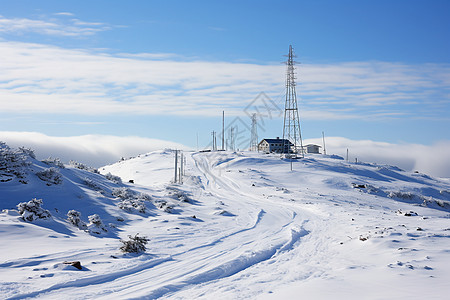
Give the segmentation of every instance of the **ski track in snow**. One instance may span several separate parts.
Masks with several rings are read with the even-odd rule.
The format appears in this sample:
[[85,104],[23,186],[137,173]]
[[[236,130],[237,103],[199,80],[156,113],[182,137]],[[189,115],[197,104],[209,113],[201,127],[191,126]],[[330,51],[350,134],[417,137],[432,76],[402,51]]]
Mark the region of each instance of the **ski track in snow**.
[[[449,226],[444,208],[436,204],[437,212],[407,203],[423,199],[403,192],[395,194],[405,199],[392,199],[385,196],[400,182],[411,191],[442,197],[450,193],[428,186],[434,179],[423,176],[410,177],[394,169],[378,168],[368,165],[351,165],[338,161],[309,158],[296,162],[294,171],[280,171],[281,160],[255,154],[251,157],[229,153],[192,153],[187,156],[187,179],[184,185],[168,184],[173,171],[166,162],[160,161],[163,157],[172,160],[167,151],[160,154],[149,154],[105,169],[122,172],[124,182],[133,177],[138,183],[132,188],[151,194],[153,199],[174,201],[168,192],[191,193],[193,200],[188,204],[178,203],[173,214],[153,213],[154,218],[139,216],[124,223],[128,226],[127,233],[140,232],[150,236],[149,253],[134,257],[107,258],[108,254],[117,252],[114,236],[105,238],[105,242],[80,248],[80,244],[67,250],[38,255],[20,256],[0,262],[0,271],[17,270],[18,274],[34,271],[43,273],[41,280],[47,280],[41,286],[35,277],[21,282],[5,282],[0,287],[10,299],[43,298],[60,298],[65,297],[81,299],[137,298],[142,299],[167,298],[249,298],[257,295],[270,296],[279,281],[289,287],[296,287],[292,283],[301,283],[304,291],[313,290],[318,278],[331,288],[340,279],[327,284],[328,280],[336,278],[357,283],[360,290],[368,287],[357,278],[375,274],[386,274],[385,281],[404,282],[396,274],[412,278],[404,271],[417,272],[416,278],[426,282],[444,272],[433,261],[442,256],[443,262],[447,261],[449,253],[426,245],[447,242]],[[58,273],[57,265],[70,260],[95,261],[85,267],[83,272]],[[424,213],[433,212],[433,218],[405,217],[397,208],[407,212],[409,208]],[[353,188],[352,183],[368,185],[363,188]],[[76,186],[78,178],[71,176],[70,183]],[[228,211],[223,215],[214,215],[214,211]],[[285,297],[274,292],[274,299]],[[288,296],[299,295],[295,289]],[[72,233],[63,238],[75,239]],[[449,184],[440,187],[450,190]],[[102,210],[107,211],[113,209],[106,206]],[[98,268],[102,264],[111,268]],[[378,261],[370,260],[378,255]],[[277,173],[271,174],[271,167]]]
[[[157,267],[153,272],[168,273],[176,267],[167,265],[180,264],[184,261],[189,261],[192,266],[182,266],[188,269],[184,270],[182,278],[177,278],[179,274],[167,281],[176,283],[165,284],[151,291],[144,297],[150,299],[157,298],[170,293],[175,293],[180,290],[191,285],[197,285],[216,280],[233,275],[261,262],[269,259],[275,255],[283,251],[289,251],[295,243],[303,236],[308,233],[304,230],[300,230],[296,228],[291,228],[289,233],[285,234],[286,237],[283,242],[255,251],[248,251],[252,248],[249,244],[245,252],[241,253],[235,249],[236,245],[247,239],[239,236],[247,233],[248,237],[252,236],[251,231],[260,226],[268,212],[273,213],[272,211],[275,206],[270,205],[262,209],[255,207],[251,199],[243,203],[243,199],[249,198],[249,195],[240,193],[238,184],[229,181],[216,175],[210,168],[211,162],[207,160],[204,156],[198,156],[194,154],[193,157],[196,165],[201,174],[206,180],[207,184],[204,188],[221,198],[229,199],[227,194],[239,199],[240,205],[249,205],[253,207],[248,211],[257,211],[256,215],[247,227],[232,232],[217,239],[210,243],[189,249],[188,251],[172,255],[173,260]],[[285,223],[278,228],[273,228],[274,224],[270,222],[271,231],[278,235],[286,232],[282,230],[293,223],[292,219],[296,217],[296,213],[291,213]],[[217,247],[219,243],[225,244],[226,250],[221,249],[217,254]],[[210,267],[216,264],[215,261],[226,261],[215,267]],[[199,261],[192,261],[192,257],[198,257]],[[264,237],[270,241],[270,234]],[[204,267],[198,269],[197,265],[204,265]],[[191,273],[197,273],[193,277]],[[276,212],[280,209],[276,207]]]

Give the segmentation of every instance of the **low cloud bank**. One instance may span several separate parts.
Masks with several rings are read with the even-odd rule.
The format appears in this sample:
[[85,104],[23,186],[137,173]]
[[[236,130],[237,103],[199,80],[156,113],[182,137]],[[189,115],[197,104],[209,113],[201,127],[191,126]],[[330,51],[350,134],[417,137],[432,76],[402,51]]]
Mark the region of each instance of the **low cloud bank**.
[[[349,148],[349,160],[354,162],[357,157],[358,161],[394,165],[408,171],[417,171],[439,177],[446,177],[450,178],[450,141],[446,140],[435,143],[432,145],[410,144],[396,144],[366,140],[352,140],[340,137],[328,137],[325,141],[327,154],[336,154],[346,158],[346,152]],[[317,144],[322,146],[322,138],[304,140],[306,144],[311,143]]]
[[[39,159],[51,157],[56,157],[67,163],[72,160],[84,163],[94,167],[99,167],[116,162],[121,159],[156,150],[167,148],[188,149],[188,147],[174,142],[133,136],[123,137],[104,135],[88,135],[68,137],[55,137],[33,132],[0,132],[0,140],[5,142],[12,147],[26,146],[33,149]],[[327,154],[336,154],[346,158],[346,152],[349,148],[349,160],[354,162],[356,157],[358,161],[394,165],[408,171],[417,171],[434,176],[450,178],[450,141],[441,141],[432,145],[410,144],[396,144],[366,140],[353,140],[341,137],[326,137],[326,144]],[[304,144],[312,143],[322,145],[322,138],[304,140]]]
[[17,147],[24,146],[33,149],[38,159],[44,159],[49,157],[60,158],[63,162],[67,163],[71,160],[81,162],[93,167],[99,167],[116,162],[123,157],[127,158],[152,151],[166,148],[179,149],[188,149],[184,145],[173,142],[161,140],[131,136],[124,137],[104,135],[89,135],[66,137],[56,137],[34,132],[0,132],[0,140],[6,143],[11,147]]

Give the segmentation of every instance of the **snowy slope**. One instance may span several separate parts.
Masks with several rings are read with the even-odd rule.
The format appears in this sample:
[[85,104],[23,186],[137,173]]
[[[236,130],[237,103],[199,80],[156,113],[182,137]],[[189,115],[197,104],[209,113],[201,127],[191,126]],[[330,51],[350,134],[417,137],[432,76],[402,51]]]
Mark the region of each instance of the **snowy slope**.
[[[57,298],[126,298],[225,299],[250,298],[273,299],[303,298],[398,299],[444,299],[449,292],[450,267],[450,182],[420,174],[408,173],[391,166],[348,163],[336,157],[313,155],[293,162],[292,172],[289,162],[275,155],[221,152],[202,153],[186,152],[186,174],[183,184],[173,184],[173,152],[166,150],[142,155],[99,169],[102,174],[112,173],[121,177],[124,183],[116,183],[99,174],[67,166],[59,171],[62,176],[62,184],[49,186],[34,175],[38,170],[49,166],[32,159],[26,185],[17,180],[1,183],[0,208],[9,210],[0,214],[0,238],[9,242],[0,244],[0,290],[5,297],[19,299],[30,297]],[[36,197],[44,199],[43,207],[50,210],[53,219],[30,223],[21,220],[14,208],[18,202],[28,201]],[[84,220],[95,212],[107,225],[108,232],[99,235],[81,230],[66,222],[66,212],[71,209],[80,211]],[[138,255],[124,254],[119,251],[120,239],[137,233],[150,239],[146,253]],[[117,188],[126,187],[136,200],[143,193],[150,196],[141,201],[147,212],[121,209]],[[81,271],[61,263],[78,259],[84,267]]]

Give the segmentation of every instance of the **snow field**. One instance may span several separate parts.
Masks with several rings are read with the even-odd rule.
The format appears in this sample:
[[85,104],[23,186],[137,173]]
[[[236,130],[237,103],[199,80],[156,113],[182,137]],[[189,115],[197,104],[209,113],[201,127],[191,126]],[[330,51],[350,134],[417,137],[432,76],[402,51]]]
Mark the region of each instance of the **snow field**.
[[[252,153],[186,153],[186,174],[183,185],[173,184],[173,153],[167,149],[142,155],[99,169],[102,174],[110,173],[122,177],[122,184],[105,179],[102,175],[70,167],[60,170],[63,184],[47,186],[38,178],[28,175],[29,185],[9,182],[0,186],[5,191],[0,197],[1,208],[10,210],[0,214],[0,237],[10,242],[0,245],[2,256],[0,263],[0,291],[8,298],[22,299],[27,297],[97,299],[116,298],[231,299],[242,298],[285,299],[302,297],[318,299],[340,298],[361,299],[412,299],[417,298],[442,299],[450,290],[447,284],[450,274],[450,247],[449,182],[422,175],[404,172],[395,167],[347,163],[336,158],[314,155],[293,162],[293,172],[288,162],[275,155]],[[28,201],[33,197],[44,199],[43,207],[52,211],[52,220],[29,223],[22,221],[13,209],[18,202]],[[80,211],[84,220],[96,212],[107,225],[108,232],[98,236],[78,229],[67,223],[65,215],[70,208]],[[112,194],[113,189],[127,187],[136,195],[146,193],[152,200],[144,201],[146,213],[117,208],[121,200]],[[150,239],[146,253],[138,255],[119,253],[120,239],[137,233]],[[80,260],[84,268],[79,271],[61,263]],[[39,162],[33,161],[33,169],[46,168]]]

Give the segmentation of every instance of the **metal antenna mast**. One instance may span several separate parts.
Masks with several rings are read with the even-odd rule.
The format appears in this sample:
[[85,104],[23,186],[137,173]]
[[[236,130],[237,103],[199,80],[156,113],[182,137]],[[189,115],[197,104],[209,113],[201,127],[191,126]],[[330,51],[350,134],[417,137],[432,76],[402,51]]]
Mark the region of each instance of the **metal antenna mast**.
[[[300,127],[300,122],[297,102],[295,76],[295,70],[293,57],[295,57],[291,44],[289,50],[288,59],[286,63],[287,67],[286,76],[285,110],[284,116],[283,139],[283,152],[295,157],[299,152],[303,158],[303,148]],[[292,143],[292,145],[288,145],[288,141]]]
[[250,150],[253,151],[257,151],[258,149],[258,143],[257,124],[257,117],[256,113],[253,113],[252,116],[251,135]]

